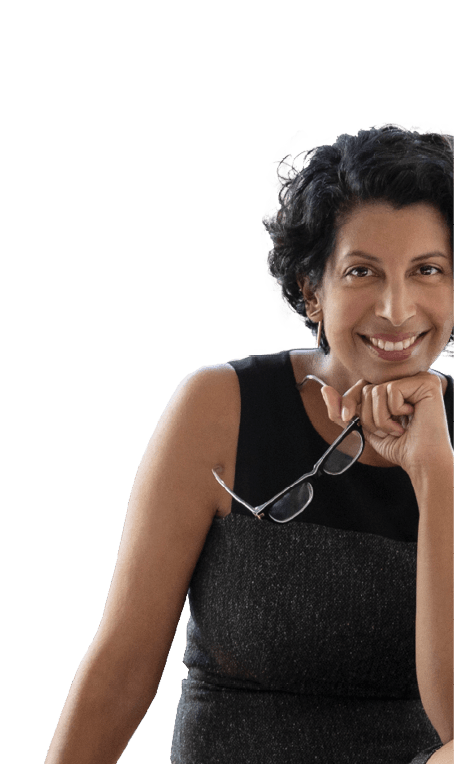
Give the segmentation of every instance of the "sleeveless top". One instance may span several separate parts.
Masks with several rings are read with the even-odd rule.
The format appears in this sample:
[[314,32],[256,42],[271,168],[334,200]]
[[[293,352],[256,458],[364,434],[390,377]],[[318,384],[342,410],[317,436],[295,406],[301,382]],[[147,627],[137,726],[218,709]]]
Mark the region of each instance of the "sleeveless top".
[[[177,710],[171,753],[172,764],[385,764],[425,764],[442,743],[423,708],[417,683],[415,654],[416,562],[419,510],[408,474],[400,467],[381,468],[357,462],[341,476],[322,476],[317,482],[311,504],[296,519],[284,524],[258,519],[234,499],[230,515],[214,518],[188,588],[190,613],[184,662],[188,669]],[[239,377],[241,409],[234,492],[255,507],[264,502],[311,469],[328,447],[310,421],[298,392],[289,351],[230,362]],[[447,375],[448,385],[444,398],[449,434],[453,443],[453,378]]]

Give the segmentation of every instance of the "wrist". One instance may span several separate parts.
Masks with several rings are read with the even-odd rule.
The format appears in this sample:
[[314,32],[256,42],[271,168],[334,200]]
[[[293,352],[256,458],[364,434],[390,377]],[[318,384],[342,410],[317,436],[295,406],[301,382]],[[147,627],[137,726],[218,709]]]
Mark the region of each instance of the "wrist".
[[444,488],[452,492],[454,481],[454,453],[452,449],[451,450],[438,455],[433,455],[428,459],[421,463],[415,464],[407,471],[415,491],[419,490],[423,490],[430,486],[436,485]]

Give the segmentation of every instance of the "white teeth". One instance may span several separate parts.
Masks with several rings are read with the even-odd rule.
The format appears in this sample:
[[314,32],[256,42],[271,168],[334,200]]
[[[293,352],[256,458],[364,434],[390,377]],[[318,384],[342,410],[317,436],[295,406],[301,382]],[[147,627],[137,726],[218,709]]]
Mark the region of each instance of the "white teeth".
[[369,338],[370,342],[375,346],[386,351],[401,351],[407,348],[414,343],[418,335],[414,335],[407,340],[395,343],[387,341],[385,343],[382,339]]

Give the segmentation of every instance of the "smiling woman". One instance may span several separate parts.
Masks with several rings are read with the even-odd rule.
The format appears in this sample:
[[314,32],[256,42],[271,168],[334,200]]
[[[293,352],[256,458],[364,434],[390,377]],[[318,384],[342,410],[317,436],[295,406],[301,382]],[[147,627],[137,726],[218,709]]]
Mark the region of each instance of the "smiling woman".
[[343,217],[342,224],[338,224],[336,243],[328,260],[319,286],[313,291],[307,277],[298,277],[308,316],[314,318],[322,316],[325,332],[330,338],[330,350],[320,360],[320,374],[327,382],[344,392],[361,377],[377,384],[395,378],[396,374],[404,376],[427,370],[441,353],[450,340],[453,324],[453,278],[451,232],[445,219],[437,208],[427,203],[414,203],[397,210],[389,203],[376,201],[359,204]]
[[[289,303],[318,335],[318,346],[238,359],[188,375],[174,394],[145,451],[131,494],[118,559],[100,627],[72,685],[45,764],[114,764],[154,699],[187,593],[191,609],[184,662],[188,669],[177,711],[171,755],[173,764],[313,762],[371,764],[445,762],[452,753],[452,624],[453,378],[430,367],[453,340],[452,186],[453,139],[449,136],[415,133],[390,125],[339,137],[335,144],[308,151],[309,161],[283,181],[277,214],[263,221],[274,243],[268,262]],[[279,493],[279,521],[255,509],[270,506]],[[356,433],[353,450],[347,445],[346,424]]]

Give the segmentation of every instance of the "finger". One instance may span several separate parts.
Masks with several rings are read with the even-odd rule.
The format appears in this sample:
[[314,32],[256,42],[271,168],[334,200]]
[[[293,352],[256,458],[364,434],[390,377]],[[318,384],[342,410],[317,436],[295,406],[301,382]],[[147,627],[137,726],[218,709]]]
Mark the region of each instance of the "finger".
[[342,396],[333,387],[325,385],[321,390],[323,398],[327,408],[327,412],[330,419],[338,424],[343,425],[341,414]]
[[362,399],[360,413],[360,417],[363,430],[371,434],[384,438],[389,435],[400,436],[404,431],[401,427],[393,422],[388,406],[385,385],[375,385],[369,384],[362,387]]
[[414,413],[414,407],[411,403],[406,403],[404,397],[402,390],[392,383],[387,383],[387,389],[388,405],[392,414],[397,417],[400,417]]
[[372,413],[372,418],[375,425],[380,431],[389,434],[395,434],[400,435],[404,433],[403,427],[392,419],[392,413],[390,409],[388,391],[388,386],[381,384],[372,387],[371,393]]
[[360,411],[361,426],[372,433],[378,434],[380,428],[374,419],[372,392],[374,387],[371,383],[362,387],[362,397]]
[[354,416],[358,414],[362,403],[362,391],[365,386],[370,384],[367,380],[359,379],[357,383],[344,393],[342,397],[342,411],[341,415],[344,423],[350,421]]

